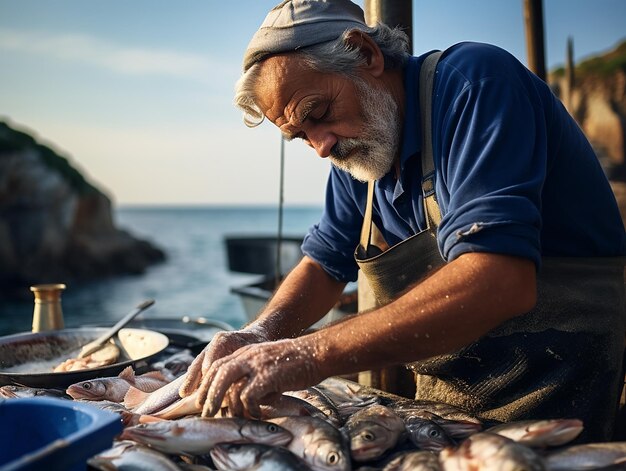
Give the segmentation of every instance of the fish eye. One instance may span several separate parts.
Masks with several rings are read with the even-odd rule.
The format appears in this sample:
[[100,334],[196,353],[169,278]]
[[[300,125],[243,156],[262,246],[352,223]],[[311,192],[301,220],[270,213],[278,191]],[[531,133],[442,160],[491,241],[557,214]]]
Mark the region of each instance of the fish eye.
[[87,390],[91,389],[91,384],[88,382],[86,382],[82,384],[82,387]]
[[429,434],[430,437],[435,437],[439,436],[439,432],[436,430],[434,429],[430,431]]
[[330,452],[327,457],[326,462],[328,465],[332,465],[336,464],[340,461],[340,457],[338,453],[336,452]]
[[365,432],[362,436],[363,439],[367,441],[373,441],[375,438],[374,434],[370,432]]
[[278,427],[274,424],[268,424],[267,429],[269,432],[273,433],[278,432]]

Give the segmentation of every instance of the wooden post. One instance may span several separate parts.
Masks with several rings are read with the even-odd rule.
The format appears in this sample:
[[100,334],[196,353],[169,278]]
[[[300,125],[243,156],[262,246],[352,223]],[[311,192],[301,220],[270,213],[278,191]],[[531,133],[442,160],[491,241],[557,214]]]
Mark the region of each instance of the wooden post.
[[524,12],[527,50],[529,69],[544,81],[546,80],[545,56],[544,51],[544,28],[542,0],[524,0]]
[[[365,18],[368,25],[372,26],[379,22],[383,23],[391,27],[399,27],[409,36],[409,52],[412,52],[412,0],[365,0],[364,8]],[[358,382],[363,385],[383,390],[392,393],[411,398],[415,396],[415,385],[412,372],[402,366],[391,366],[391,367],[360,372],[358,378]],[[368,311],[376,307],[376,301],[370,287],[362,273],[359,273],[358,284],[358,312]],[[385,242],[377,243],[378,229],[373,230],[373,243],[382,247]]]
[[391,27],[399,27],[409,36],[409,52],[412,52],[412,0],[365,0],[364,7],[365,18],[368,25],[372,26],[379,22],[383,23]]
[[568,110],[573,114],[573,93],[575,85],[575,69],[573,47],[573,38],[568,36],[567,46],[565,71],[566,75],[566,84],[567,90],[566,101]]

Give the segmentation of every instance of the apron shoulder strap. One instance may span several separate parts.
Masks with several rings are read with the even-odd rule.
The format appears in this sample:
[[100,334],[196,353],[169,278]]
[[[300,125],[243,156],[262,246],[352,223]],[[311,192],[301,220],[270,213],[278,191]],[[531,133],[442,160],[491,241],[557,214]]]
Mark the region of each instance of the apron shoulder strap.
[[443,52],[437,51],[426,57],[420,70],[419,91],[422,131],[422,156],[421,160],[422,172],[422,192],[424,203],[426,217],[426,221],[428,228],[434,228],[438,227],[441,221],[441,213],[436,199],[435,190],[435,172],[432,137],[432,113],[433,89],[436,65]]
[[[441,215],[435,195],[434,180],[435,176],[432,140],[432,97],[436,65],[442,53],[441,51],[436,51],[426,57],[421,67],[419,81],[419,93],[422,129],[422,191],[428,228],[436,228],[441,220]],[[368,181],[368,187],[367,200],[361,233],[359,250],[364,254],[371,253],[372,221],[372,212],[375,181]]]

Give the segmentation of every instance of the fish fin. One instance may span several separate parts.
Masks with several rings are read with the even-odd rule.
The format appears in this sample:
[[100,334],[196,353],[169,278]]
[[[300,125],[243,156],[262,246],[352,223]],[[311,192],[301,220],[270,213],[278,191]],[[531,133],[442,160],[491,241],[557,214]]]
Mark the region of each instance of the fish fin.
[[135,374],[133,369],[131,365],[128,365],[118,376],[118,377],[132,383],[135,381]]
[[151,415],[140,415],[138,419],[139,424],[152,423],[157,422],[166,421],[166,419],[159,418]]
[[152,414],[155,417],[170,420],[193,414],[198,414],[202,412],[202,408],[198,408],[196,404],[196,396],[195,394],[176,401],[167,407],[159,411]]
[[168,380],[161,371],[150,371],[139,376],[139,378],[143,378],[147,377],[148,378],[152,378],[163,381],[164,382],[169,382]]
[[131,409],[135,408],[141,404],[149,397],[151,393],[145,392],[131,385],[124,397],[123,401],[124,405],[127,409]]

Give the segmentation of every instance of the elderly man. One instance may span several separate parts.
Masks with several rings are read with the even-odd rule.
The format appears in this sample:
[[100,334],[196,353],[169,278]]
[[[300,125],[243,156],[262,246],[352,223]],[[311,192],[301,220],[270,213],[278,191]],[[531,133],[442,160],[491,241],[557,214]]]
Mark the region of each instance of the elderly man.
[[[623,256],[626,250],[626,235],[611,189],[586,138],[548,87],[508,53],[491,45],[461,42],[440,54],[409,57],[405,33],[381,24],[368,28],[359,7],[346,0],[287,0],[273,9],[251,41],[244,57],[244,73],[237,85],[236,100],[251,127],[267,118],[289,139],[300,139],[332,162],[322,220],[308,232],[302,246],[305,257],[288,275],[258,319],[239,331],[218,334],[192,365],[180,394],[187,395],[198,388],[204,415],[213,415],[225,399],[232,413],[259,416],[259,405],[271,401],[281,392],[309,387],[328,377],[405,363],[416,373],[417,397],[454,404],[486,418],[506,421],[528,418],[575,417],[583,419],[588,440],[610,438],[621,384],[624,329]],[[314,332],[305,330],[334,306],[347,281],[355,280],[359,268],[368,277],[379,307]]]

